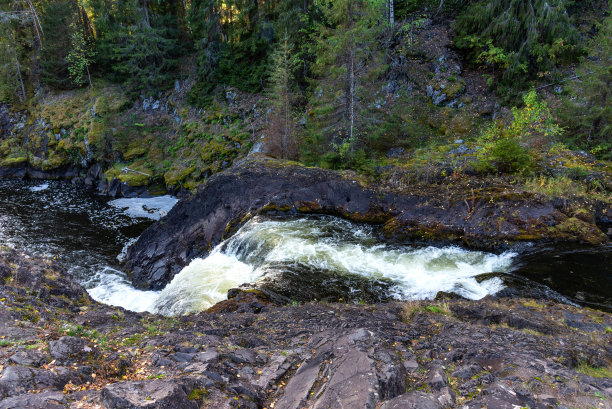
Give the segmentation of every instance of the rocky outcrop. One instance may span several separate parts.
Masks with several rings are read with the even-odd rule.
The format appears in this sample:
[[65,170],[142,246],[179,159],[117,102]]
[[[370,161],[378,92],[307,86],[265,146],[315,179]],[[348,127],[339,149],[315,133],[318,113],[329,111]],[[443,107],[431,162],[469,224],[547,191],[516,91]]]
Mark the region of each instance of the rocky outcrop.
[[612,314],[536,300],[488,298],[480,301],[453,300],[363,305],[313,303],[291,306],[264,305],[260,308],[220,313],[207,313],[171,318],[131,312],[95,303],[55,263],[4,249],[0,253],[0,326],[0,408],[112,408],[278,408],[424,409],[463,408],[612,408]]
[[193,258],[205,256],[211,249],[252,215],[264,212],[283,212],[289,215],[300,213],[322,213],[340,216],[352,220],[384,224],[383,231],[391,237],[405,239],[438,239],[462,241],[473,246],[491,248],[516,240],[551,240],[602,243],[607,241],[606,235],[595,225],[593,217],[574,216],[564,209],[565,203],[555,203],[537,195],[494,185],[481,187],[477,191],[451,185],[435,186],[409,186],[402,189],[380,188],[381,182],[365,183],[355,173],[331,171],[255,156],[240,162],[230,169],[214,176],[194,195],[179,202],[167,216],[146,230],[128,251],[126,267],[134,284],[143,288],[160,289]]

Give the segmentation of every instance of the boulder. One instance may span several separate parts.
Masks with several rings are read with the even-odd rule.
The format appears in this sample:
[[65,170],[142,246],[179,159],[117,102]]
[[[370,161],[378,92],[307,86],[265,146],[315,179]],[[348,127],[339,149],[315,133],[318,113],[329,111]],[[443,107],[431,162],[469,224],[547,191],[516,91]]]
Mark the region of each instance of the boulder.
[[66,398],[63,393],[59,391],[53,392],[44,392],[36,394],[31,393],[14,396],[0,401],[0,409],[64,409],[69,407]]
[[194,401],[188,399],[188,394],[184,387],[175,381],[156,380],[140,381],[121,382],[108,385],[101,391],[101,401],[103,405],[109,409],[174,409],[178,408],[191,409],[198,409],[199,405]]

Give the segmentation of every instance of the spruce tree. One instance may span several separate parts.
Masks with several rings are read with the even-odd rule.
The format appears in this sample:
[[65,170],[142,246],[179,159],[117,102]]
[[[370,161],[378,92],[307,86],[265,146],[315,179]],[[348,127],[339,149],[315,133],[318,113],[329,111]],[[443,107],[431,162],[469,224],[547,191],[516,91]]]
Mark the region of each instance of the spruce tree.
[[612,2],[610,2],[609,15],[602,23],[597,36],[591,42],[589,46],[589,56],[585,59],[578,72],[581,77],[571,83],[573,98],[567,101],[565,108],[562,112],[571,142],[578,147],[586,147],[599,156],[608,160],[612,159]]
[[45,33],[42,49],[39,55],[39,60],[42,70],[42,81],[53,88],[66,89],[73,87],[73,83],[70,78],[69,64],[66,58],[71,48],[71,35],[74,28],[77,15],[77,11],[74,6],[74,2],[70,0],[56,0],[45,3],[40,16],[42,26]]
[[102,71],[109,76],[111,80],[124,83],[131,93],[138,94],[152,95],[170,86],[175,76],[182,50],[178,40],[181,35],[176,16],[176,6],[169,7],[167,2],[160,3],[157,10],[155,2],[132,0],[119,0],[115,2],[108,0],[92,0],[91,5],[94,17],[94,24],[97,37],[97,60]]
[[313,54],[317,56],[312,68],[315,78],[312,102],[315,126],[315,132],[325,134],[324,139],[328,139],[344,161],[351,160],[362,136],[362,126],[372,97],[365,86],[375,79],[381,67],[380,58],[381,53],[375,40],[382,26],[379,22],[385,17],[378,2],[346,0],[336,0],[323,5],[325,24],[320,25],[313,49]]
[[271,57],[271,69],[269,79],[269,84],[268,95],[274,109],[272,117],[269,121],[267,140],[268,144],[267,151],[275,156],[286,158],[293,156],[295,152],[295,143],[294,139],[295,125],[292,106],[293,102],[293,84],[294,72],[298,62],[293,52],[293,47],[289,42],[289,38],[286,34],[281,40]]
[[542,77],[553,71],[557,65],[575,59],[581,53],[580,37],[567,11],[568,0],[480,0],[472,3],[459,15],[455,26],[457,33],[455,44],[466,51],[474,63],[486,61],[486,57],[495,50],[497,55],[503,55],[501,69],[501,85],[507,87],[525,86],[525,78]]

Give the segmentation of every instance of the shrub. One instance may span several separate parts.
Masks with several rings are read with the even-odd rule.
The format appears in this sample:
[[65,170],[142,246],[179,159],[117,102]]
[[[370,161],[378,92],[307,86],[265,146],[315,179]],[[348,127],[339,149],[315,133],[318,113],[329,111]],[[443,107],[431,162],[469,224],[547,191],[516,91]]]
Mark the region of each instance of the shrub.
[[495,142],[492,146],[489,155],[495,166],[499,171],[504,172],[511,173],[524,170],[530,165],[530,158],[523,147],[514,139],[503,138]]

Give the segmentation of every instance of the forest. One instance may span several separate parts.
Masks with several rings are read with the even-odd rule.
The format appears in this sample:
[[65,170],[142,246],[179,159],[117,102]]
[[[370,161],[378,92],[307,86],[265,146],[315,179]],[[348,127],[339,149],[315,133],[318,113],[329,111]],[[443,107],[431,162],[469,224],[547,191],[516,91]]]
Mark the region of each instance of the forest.
[[[180,181],[206,161],[207,152],[201,152],[197,161],[184,154],[178,162],[173,155],[201,139],[210,144],[217,131],[202,128],[202,123],[223,122],[232,130],[237,152],[220,152],[221,164],[243,154],[244,146],[257,145],[260,137],[266,153],[328,168],[351,169],[368,174],[398,152],[435,147],[457,139],[477,142],[484,149],[470,166],[474,172],[531,172],[533,159],[525,156],[525,149],[557,148],[586,150],[600,159],[612,159],[612,4],[604,0],[274,0],[1,0],[0,11],[0,99],[16,110],[40,107],[46,94],[88,92],[92,98],[101,93],[121,105],[92,121],[74,120],[63,126],[52,124],[53,134],[66,130],[77,138],[54,152],[55,163],[46,151],[40,161],[48,167],[85,158],[88,146],[78,148],[79,141],[97,141],[97,133],[122,128],[109,118],[127,111],[134,101],[161,100],[180,90],[181,97],[176,109],[181,128],[169,131],[165,124],[144,124],[137,118],[131,121],[132,133],[112,159],[101,146],[91,148],[110,168],[117,159],[125,163],[144,154],[133,151],[135,139],[157,144],[161,153],[137,165],[153,174],[166,174],[166,183]],[[264,108],[265,121],[255,126],[257,115],[237,114],[244,123],[232,129],[235,114],[227,114],[228,97],[237,93]],[[13,142],[4,142],[4,156],[16,162],[32,153],[19,151]],[[216,167],[191,178],[199,180],[216,171]],[[494,108],[480,106],[483,100],[495,101]],[[120,96],[107,94],[109,89],[120,90]],[[144,137],[140,126],[152,131]]]

